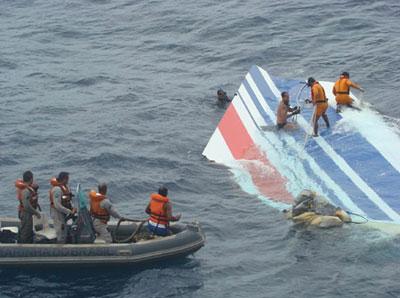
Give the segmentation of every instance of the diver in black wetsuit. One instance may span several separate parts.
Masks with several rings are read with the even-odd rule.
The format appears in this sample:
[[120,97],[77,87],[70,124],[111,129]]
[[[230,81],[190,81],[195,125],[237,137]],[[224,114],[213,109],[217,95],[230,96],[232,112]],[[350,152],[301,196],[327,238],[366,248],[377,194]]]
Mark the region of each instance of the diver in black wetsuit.
[[231,102],[231,100],[227,95],[227,94],[224,90],[220,89],[217,92],[218,103],[221,104],[225,104]]

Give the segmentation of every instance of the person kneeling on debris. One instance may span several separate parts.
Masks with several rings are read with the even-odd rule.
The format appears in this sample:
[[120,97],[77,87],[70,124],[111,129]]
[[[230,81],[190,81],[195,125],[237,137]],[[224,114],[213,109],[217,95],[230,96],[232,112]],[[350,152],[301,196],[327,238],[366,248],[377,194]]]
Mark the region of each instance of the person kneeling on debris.
[[97,239],[103,240],[107,243],[111,243],[112,239],[111,235],[107,228],[107,224],[111,216],[117,219],[122,219],[124,218],[120,215],[111,202],[106,196],[107,192],[107,186],[104,182],[98,186],[98,192],[93,190],[89,192],[90,204],[90,213],[93,219],[93,226],[95,231],[98,236]]
[[157,194],[153,193],[151,196],[150,202],[146,208],[145,212],[150,215],[147,226],[149,231],[154,234],[160,236],[167,236],[171,234],[169,227],[169,223],[172,221],[179,221],[182,215],[172,216],[172,207],[170,201],[168,197],[168,190],[165,186],[161,186],[159,189]]
[[291,218],[295,223],[299,223],[325,228],[340,226],[344,223],[348,223],[351,222],[351,217],[342,209],[333,205],[325,198],[309,190],[303,190],[297,197],[291,211],[288,212],[288,218]]
[[345,105],[346,106],[353,107],[352,105],[354,100],[350,96],[350,89],[351,87],[359,90],[364,93],[364,89],[359,85],[351,81],[349,73],[345,71],[346,72],[342,72],[338,80],[336,81],[332,90],[332,92],[335,96],[336,101],[337,105],[336,112],[339,113],[341,112],[341,106]]
[[277,121],[276,125],[278,130],[284,128],[288,129],[292,129],[296,126],[292,123],[290,123],[286,120],[291,117],[301,112],[300,108],[296,106],[295,107],[291,107],[289,103],[289,92],[285,91],[281,93],[282,100],[279,104],[277,111]]

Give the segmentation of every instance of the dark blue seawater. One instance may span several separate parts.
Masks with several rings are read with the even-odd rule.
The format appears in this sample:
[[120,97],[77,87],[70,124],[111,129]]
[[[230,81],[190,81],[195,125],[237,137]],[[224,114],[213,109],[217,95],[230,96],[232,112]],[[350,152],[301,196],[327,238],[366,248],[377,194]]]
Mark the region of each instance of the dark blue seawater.
[[323,80],[335,80],[340,71],[349,70],[353,78],[367,90],[364,98],[396,125],[400,116],[400,103],[397,99],[400,86],[400,4],[397,0],[245,1],[169,1],[1,0],[0,8],[0,210],[2,215],[16,216],[16,203],[13,182],[27,169],[32,169],[41,187],[41,203],[48,211],[48,179],[62,170],[71,172],[71,184],[82,183],[85,188],[94,187],[100,181],[108,181],[110,197],[123,213],[132,217],[143,217],[149,194],[164,182],[169,188],[175,211],[183,213],[183,220],[200,220],[207,235],[207,246],[186,259],[137,268],[45,270],[0,270],[0,297],[350,297],[400,297],[400,242],[398,237],[389,237],[361,226],[347,226],[342,229],[323,231],[307,231],[293,228],[278,211],[262,203],[239,188],[226,168],[210,164],[200,155],[225,110],[215,104],[215,91],[221,85],[231,94],[237,89],[244,75],[254,63],[266,68],[273,75],[290,78],[305,78],[311,75]]

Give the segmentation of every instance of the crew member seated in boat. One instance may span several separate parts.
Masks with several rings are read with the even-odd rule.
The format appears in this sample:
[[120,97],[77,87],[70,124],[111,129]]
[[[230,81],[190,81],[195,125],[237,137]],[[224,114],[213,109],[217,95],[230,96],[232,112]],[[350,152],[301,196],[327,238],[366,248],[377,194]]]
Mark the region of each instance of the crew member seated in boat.
[[89,192],[90,204],[90,213],[93,219],[93,224],[95,231],[98,236],[97,238],[102,240],[108,243],[112,243],[112,238],[110,233],[107,229],[107,224],[111,216],[117,219],[123,219],[106,195],[107,193],[107,186],[105,183],[101,183],[98,187],[98,192],[93,190]]
[[277,126],[278,130],[283,128],[287,129],[291,129],[295,128],[295,127],[294,123],[289,123],[287,122],[288,118],[292,117],[292,116],[300,113],[300,108],[296,106],[294,107],[290,107],[289,102],[289,93],[285,91],[281,93],[281,95],[282,99],[278,106],[277,113]]
[[218,103],[223,104],[230,102],[231,100],[227,95],[227,94],[224,90],[220,89],[217,92]]
[[67,223],[66,225],[67,218],[76,214],[77,210],[72,205],[72,194],[68,186],[69,178],[69,173],[65,172],[60,172],[57,178],[52,178],[50,182],[51,184],[51,188],[49,192],[50,206],[50,213],[54,223],[54,227],[56,231],[57,239],[57,243],[66,243],[68,234]]
[[318,121],[322,115],[322,117],[326,124],[326,127],[329,128],[330,126],[328,117],[326,113],[328,106],[328,100],[325,93],[324,89],[314,78],[310,77],[307,82],[307,84],[311,89],[311,94],[312,102],[314,106],[313,121],[313,136],[316,137],[318,136]]
[[145,212],[150,215],[147,226],[149,231],[154,234],[160,236],[166,236],[170,235],[169,223],[175,221],[179,221],[182,215],[173,216],[171,203],[168,197],[168,190],[164,185],[159,188],[157,195],[156,193],[151,194],[150,198],[150,202],[146,208]]
[[23,173],[23,179],[17,179],[15,183],[17,194],[17,198],[19,202],[18,214],[21,222],[18,235],[18,243],[33,243],[33,215],[37,216],[38,218],[42,218],[38,210],[38,193],[37,195],[38,186],[33,183],[33,174],[30,170]]
[[350,76],[348,72],[342,72],[339,78],[335,83],[332,91],[335,96],[337,105],[336,111],[337,113],[341,112],[341,106],[344,105],[351,107],[352,107],[353,100],[350,96],[350,88],[352,87],[361,91],[362,92],[364,92],[364,89],[359,86],[358,84],[354,83],[350,80]]

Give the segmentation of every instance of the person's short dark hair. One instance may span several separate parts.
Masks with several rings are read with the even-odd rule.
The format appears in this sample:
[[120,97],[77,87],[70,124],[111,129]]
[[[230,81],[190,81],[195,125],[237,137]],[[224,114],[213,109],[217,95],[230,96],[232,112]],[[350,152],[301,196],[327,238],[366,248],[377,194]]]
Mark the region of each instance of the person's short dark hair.
[[217,95],[224,95],[225,93],[223,89],[218,89],[217,91]]
[[281,93],[281,97],[286,96],[284,95],[288,95],[290,94],[286,91],[284,91]]
[[23,181],[25,182],[29,182],[33,180],[33,174],[32,172],[28,170],[29,171],[25,171],[23,174]]
[[165,198],[168,194],[168,190],[167,187],[163,186],[160,186],[158,192],[158,194],[162,195],[160,196],[165,196]]
[[315,79],[313,77],[309,77],[307,81],[307,85],[310,86],[315,82]]
[[340,74],[342,75],[349,78],[350,77],[349,72],[345,71]]
[[60,182],[69,177],[69,173],[67,172],[60,172],[57,178],[57,181]]
[[107,191],[107,187],[106,183],[102,183],[98,185],[98,192],[104,195],[106,195]]

